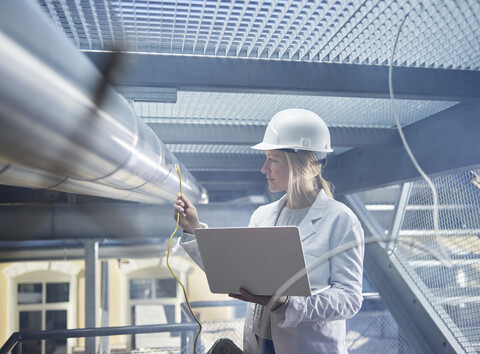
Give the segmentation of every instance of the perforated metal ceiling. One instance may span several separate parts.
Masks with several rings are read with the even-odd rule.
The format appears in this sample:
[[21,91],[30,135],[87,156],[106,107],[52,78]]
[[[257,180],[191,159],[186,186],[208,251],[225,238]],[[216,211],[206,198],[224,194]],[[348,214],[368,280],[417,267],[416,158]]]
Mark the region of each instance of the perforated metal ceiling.
[[253,1],[184,1],[114,1],[110,0],[96,1],[38,0],[39,4],[76,44],[80,48],[86,50],[100,50],[123,49],[136,52],[188,54],[250,58],[258,58],[366,64],[386,64],[391,56],[394,40],[402,19],[408,14],[398,47],[395,64],[405,66],[479,70],[479,39],[480,3],[475,0],[445,1],[427,1],[409,0],[397,1],[307,0]]
[[[330,127],[367,127],[390,128],[395,126],[390,99],[332,97],[277,94],[231,93],[219,92],[201,92],[179,91],[176,104],[168,103],[135,102],[134,106],[138,115],[150,123],[159,122],[170,123],[175,122],[198,123],[228,123],[264,125],[279,111],[293,107],[313,110],[319,114]],[[398,100],[397,104],[402,126],[406,126],[452,106],[459,102],[405,100]]]
[[[231,181],[231,191],[221,190],[219,200],[229,199],[234,195],[250,195],[260,189],[237,191],[241,178],[226,172],[258,171],[254,178],[265,190],[265,182],[260,172],[262,155],[248,148],[263,136],[263,131],[269,119],[280,110],[293,107],[313,110],[321,116],[332,129],[333,155],[327,172],[334,172],[333,179],[350,190],[367,184],[372,186],[390,180],[403,180],[412,166],[408,160],[403,161],[403,151],[396,132],[388,88],[388,66],[393,55],[393,78],[400,124],[409,128],[409,140],[415,143],[420,130],[426,134],[417,141],[418,151],[430,149],[429,139],[433,136],[440,141],[470,141],[460,136],[466,133],[474,140],[473,132],[458,131],[478,110],[468,102],[477,102],[480,92],[477,76],[480,70],[480,3],[476,0],[442,1],[394,0],[380,1],[324,0],[232,1],[80,0],[31,0],[83,51],[97,63],[108,60],[109,51],[118,50],[129,53],[123,57],[129,65],[117,84],[127,87],[135,112],[144,119],[201,183],[209,184],[209,193],[215,193],[214,181]],[[446,158],[445,152],[426,159],[437,170],[452,168],[460,161],[456,157]],[[144,92],[150,88],[158,90],[145,101]],[[392,53],[397,33],[398,40],[396,51]],[[434,162],[440,155],[443,162]],[[390,177],[378,177],[388,172]],[[350,176],[359,176],[355,181]]]

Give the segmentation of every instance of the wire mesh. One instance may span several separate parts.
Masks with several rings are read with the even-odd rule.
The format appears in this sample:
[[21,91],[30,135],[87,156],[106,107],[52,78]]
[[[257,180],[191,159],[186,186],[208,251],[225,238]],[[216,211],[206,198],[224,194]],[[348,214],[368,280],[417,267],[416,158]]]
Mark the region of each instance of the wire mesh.
[[[442,175],[432,179],[438,193],[439,203],[439,239],[451,258],[452,266],[448,267],[442,262],[441,251],[433,224],[433,201],[431,191],[426,182],[419,180],[412,183],[407,203],[403,207],[405,212],[396,214],[403,217],[393,253],[410,277],[412,284],[420,290],[443,322],[467,353],[475,353],[480,351],[480,179],[480,170],[466,170],[461,172]],[[365,192],[361,196],[367,206],[378,204],[377,198],[385,199],[380,190]],[[388,225],[374,212],[373,214],[386,230]]]
[[[452,259],[453,266],[449,268],[442,265],[435,256],[440,254],[440,249],[433,231],[432,198],[427,186],[422,180],[414,183],[400,233],[395,254],[412,277],[416,284],[425,294],[433,307],[467,352],[475,352],[480,350],[480,228],[480,189],[477,184],[479,180],[480,170],[475,170],[441,176],[433,179],[439,195],[439,205],[440,235],[441,241]],[[434,252],[430,254],[408,245],[416,245]]]
[[239,348],[243,348],[243,334],[244,318],[236,318],[238,319],[226,320],[214,320],[210,321],[202,322],[202,327],[201,342],[203,349],[207,352],[213,345],[218,339],[225,338],[231,339]]
[[396,65],[420,67],[449,68],[471,70],[479,70],[480,18],[480,3],[476,0],[443,1],[425,0],[378,1],[326,0],[307,1],[279,0],[256,1],[186,0],[169,1],[159,0],[106,0],[102,1],[84,0],[35,0],[80,49],[95,50],[108,50],[121,48],[131,51],[254,58],[258,58],[386,65],[389,58],[398,26],[407,13],[410,18],[398,47]]
[[380,299],[376,300],[365,301],[362,308],[359,313],[347,321],[346,345],[349,353],[353,354],[376,353],[383,353],[412,354],[414,353],[403,334],[388,310]]
[[[394,127],[394,122],[390,100],[386,99],[313,96],[278,94],[180,91],[177,92],[177,103],[134,102],[134,111],[148,123],[180,123],[261,124],[266,125],[271,118],[279,111],[293,107],[306,109],[318,112],[329,127],[375,127],[390,128]],[[400,121],[403,127],[453,106],[458,102],[436,101],[397,100]]]

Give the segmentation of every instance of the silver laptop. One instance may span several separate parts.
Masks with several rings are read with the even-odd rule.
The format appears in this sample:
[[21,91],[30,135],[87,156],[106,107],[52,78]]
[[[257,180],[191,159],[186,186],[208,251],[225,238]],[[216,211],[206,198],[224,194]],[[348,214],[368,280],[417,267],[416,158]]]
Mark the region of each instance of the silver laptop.
[[[239,294],[239,289],[243,288],[256,295],[273,295],[288,280],[300,270],[305,268],[305,260],[298,226],[280,226],[276,227],[211,228],[204,228],[195,230],[198,245],[211,293]],[[295,296],[309,296],[319,290],[311,289],[308,275],[306,274],[283,293],[278,295]],[[330,287],[322,285],[321,290]]]

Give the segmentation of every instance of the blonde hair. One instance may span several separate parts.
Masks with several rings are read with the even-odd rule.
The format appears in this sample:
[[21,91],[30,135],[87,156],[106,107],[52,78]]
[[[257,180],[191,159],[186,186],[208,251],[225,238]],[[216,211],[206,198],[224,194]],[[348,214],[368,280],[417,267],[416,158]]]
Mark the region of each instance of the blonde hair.
[[317,157],[314,152],[302,150],[297,151],[299,152],[285,152],[289,168],[289,176],[287,192],[287,197],[294,208],[298,207],[297,202],[299,201],[302,194],[312,205],[318,194],[318,189],[323,189],[329,198],[333,198],[332,191],[333,187],[331,184],[321,177],[322,166],[319,162]]

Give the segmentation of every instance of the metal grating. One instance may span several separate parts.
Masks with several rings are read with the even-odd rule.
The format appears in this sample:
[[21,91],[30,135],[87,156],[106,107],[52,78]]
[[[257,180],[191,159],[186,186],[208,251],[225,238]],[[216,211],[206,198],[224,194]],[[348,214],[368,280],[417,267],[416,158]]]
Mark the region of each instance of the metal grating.
[[249,155],[264,155],[264,151],[254,150],[250,146],[238,145],[212,145],[204,144],[200,145],[194,144],[166,144],[168,150],[175,154],[176,153],[189,153],[206,154],[210,154]]
[[397,48],[395,65],[406,66],[479,70],[480,44],[480,3],[476,0],[443,1],[395,0],[386,1],[370,0],[366,1],[338,0],[296,1],[292,0],[248,1],[193,0],[165,1],[147,0],[125,1],[105,0],[101,1],[85,0],[37,0],[37,2],[53,20],[75,43],[82,50],[102,50],[121,49],[138,52],[187,54],[249,58],[256,58],[386,65],[390,59],[394,40],[404,16],[409,14]]
[[[148,123],[226,123],[265,125],[279,111],[293,107],[308,109],[314,111],[321,116],[330,127],[376,127],[391,128],[395,126],[390,100],[386,99],[353,98],[314,96],[271,94],[181,91],[180,91],[178,91],[176,103],[134,102],[134,108],[137,114]],[[396,100],[400,123],[404,126],[415,122],[455,105],[458,102],[404,100]]]
[[449,268],[442,264],[437,257],[441,252],[433,231],[432,200],[431,191],[423,180],[413,184],[394,253],[416,285],[424,294],[449,329],[468,353],[480,351],[480,216],[480,171],[476,170],[440,176],[432,179],[439,193],[439,213],[441,241],[452,259],[453,266]]

